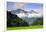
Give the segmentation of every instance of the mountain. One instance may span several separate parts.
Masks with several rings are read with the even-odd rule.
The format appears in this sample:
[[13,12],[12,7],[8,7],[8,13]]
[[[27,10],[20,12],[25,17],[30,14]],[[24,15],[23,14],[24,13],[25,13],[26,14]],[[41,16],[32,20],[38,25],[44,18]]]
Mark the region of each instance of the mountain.
[[33,10],[29,11],[26,11],[22,9],[18,9],[10,11],[15,14],[18,13],[32,13],[30,14],[35,13],[37,13],[35,14],[39,13]]
[[41,17],[42,15],[40,13],[33,10],[29,11],[26,11],[22,9],[15,9],[17,10],[12,10],[11,13],[15,14],[19,17],[21,18],[22,17]]
[[[22,19],[26,21],[29,25],[32,25],[33,23],[33,26],[36,21],[37,23],[40,22],[39,24],[42,24],[43,22],[43,17],[38,18],[36,17],[29,18],[27,17],[22,17]],[[36,23],[35,25],[37,25]]]
[[21,13],[25,11],[21,9],[18,9],[10,11],[15,14]]
[[7,27],[18,26],[28,26],[28,23],[24,20],[20,18],[15,14],[13,14],[9,11],[7,11]]
[[35,22],[37,19],[38,18],[33,18],[23,17],[21,18],[26,21],[29,25],[32,25],[34,21]]
[[33,10],[32,10],[28,12],[30,13],[34,13],[38,14],[39,13]]
[[[12,14],[17,15],[17,19],[16,19],[16,16],[15,17],[13,16],[11,17],[12,20],[12,17],[16,19],[15,21],[18,20],[19,23],[19,20],[20,20],[21,23],[25,22],[26,21],[29,25],[32,25],[37,19],[42,17],[42,15],[33,10],[31,10],[29,13],[28,11],[25,11],[21,9],[16,9],[16,10],[13,10],[11,11]],[[21,22],[22,20],[23,22]],[[19,19],[19,20],[18,19]],[[20,20],[21,19],[21,20]],[[23,20],[24,20],[24,21]]]

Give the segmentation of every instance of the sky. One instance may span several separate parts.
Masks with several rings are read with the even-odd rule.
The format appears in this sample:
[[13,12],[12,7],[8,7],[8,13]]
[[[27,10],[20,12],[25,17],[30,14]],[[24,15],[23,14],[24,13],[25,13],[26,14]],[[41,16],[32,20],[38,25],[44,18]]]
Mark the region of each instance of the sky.
[[[33,10],[40,13],[36,14],[32,13],[34,14],[31,14],[29,13],[27,17],[30,17],[28,18],[33,17],[41,17],[43,13],[43,4],[41,3],[27,3],[15,2],[7,2],[7,9],[10,10],[22,9],[25,11],[29,11]],[[20,17],[25,17],[27,15],[23,14],[22,16],[22,13],[18,13],[20,14],[16,14]]]
[[21,3],[17,2],[19,3],[13,2],[7,2],[7,9],[10,10],[15,10],[19,8],[25,10],[30,11],[28,10],[33,10],[37,9],[35,10],[40,9],[40,11],[43,7],[43,4],[41,3],[23,3],[19,2]]

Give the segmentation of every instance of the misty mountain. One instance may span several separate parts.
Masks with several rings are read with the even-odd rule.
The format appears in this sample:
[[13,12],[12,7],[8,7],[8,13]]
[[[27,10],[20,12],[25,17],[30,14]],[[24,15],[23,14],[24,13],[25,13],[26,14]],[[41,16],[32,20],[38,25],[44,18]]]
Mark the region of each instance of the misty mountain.
[[23,20],[27,21],[28,24],[31,25],[38,19],[36,18],[32,18],[34,17],[30,18],[26,17],[22,17]]
[[15,14],[13,14],[9,11],[7,11],[7,27],[18,26],[28,26],[28,23],[24,20],[20,18]]
[[[33,24],[33,22],[34,22],[39,18],[41,18],[39,16],[35,17],[33,16],[32,18],[31,14],[33,13],[37,13],[35,14],[39,13],[33,10],[29,11],[30,12],[26,11],[25,11],[21,9],[18,9],[10,11],[14,14],[16,14],[19,18],[21,18],[26,21],[29,25]],[[23,13],[24,13],[24,14],[23,15]],[[17,15],[17,14],[18,14],[19,15]],[[22,17],[20,17],[20,16],[21,16]],[[42,17],[42,16],[41,15],[41,17]]]
[[36,17],[29,18],[27,17],[22,17],[23,21],[24,20],[30,25],[34,24],[34,22],[39,22],[39,20],[42,24],[43,20],[43,17],[38,17],[40,18]]
[[[14,14],[15,14],[19,17],[39,17],[40,15],[41,18],[41,15],[37,12],[33,10],[30,11],[26,11],[22,9],[18,9],[10,11]],[[38,14],[39,16],[37,16]]]
[[[12,10],[11,13],[15,15],[15,14],[19,17],[17,18],[24,20],[30,25],[32,25],[37,19],[42,17],[43,16],[39,17],[28,17],[29,15],[32,16],[29,14],[28,13],[28,12],[21,9],[15,9],[17,10]],[[33,10],[29,12],[29,13],[38,13]],[[24,13],[26,16],[24,18],[23,14],[20,13]],[[23,16],[21,17],[18,16]],[[19,15],[17,15],[18,13]],[[26,13],[27,13],[27,14],[26,15]],[[20,15],[20,14],[21,14],[22,15]],[[16,17],[15,16],[15,18],[16,18]]]
[[10,11],[15,14],[22,13],[32,13],[30,14],[35,13],[39,13],[33,10],[29,11],[26,11],[22,9],[17,9],[15,10]]
[[28,12],[30,13],[34,13],[38,14],[39,13],[33,10],[32,10]]
[[21,9],[17,9],[15,10],[10,11],[15,14],[17,14],[25,11]]

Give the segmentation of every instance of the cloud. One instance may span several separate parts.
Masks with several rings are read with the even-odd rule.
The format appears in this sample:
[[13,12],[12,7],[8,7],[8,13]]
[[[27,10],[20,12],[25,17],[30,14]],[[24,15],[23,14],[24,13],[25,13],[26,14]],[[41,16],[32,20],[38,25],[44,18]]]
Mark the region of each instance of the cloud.
[[[20,18],[23,17],[30,17],[28,18],[33,17],[39,17],[43,16],[43,9],[42,8],[40,9],[34,9],[35,12],[38,12],[38,15],[37,13],[33,13],[29,14],[31,13],[24,14],[26,13],[21,13],[17,14],[19,18],[20,16]],[[25,10],[28,11],[32,11],[30,10]]]
[[16,9],[20,8],[21,10],[23,8],[24,4],[25,3],[18,2],[14,5],[16,5]]

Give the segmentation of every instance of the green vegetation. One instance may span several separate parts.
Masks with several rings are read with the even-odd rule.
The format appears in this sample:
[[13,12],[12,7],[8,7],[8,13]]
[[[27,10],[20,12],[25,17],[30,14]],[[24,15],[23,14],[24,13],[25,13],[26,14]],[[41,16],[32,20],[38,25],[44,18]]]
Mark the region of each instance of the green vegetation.
[[36,22],[35,20],[33,24],[29,26],[29,24],[24,20],[20,18],[15,14],[13,14],[9,11],[7,11],[7,28],[8,30],[12,30],[23,29],[32,29],[36,28],[34,29],[39,28],[43,28],[43,17],[39,18],[36,19]]
[[34,25],[36,26],[31,26],[19,27],[8,27],[7,30],[17,30],[28,29],[35,29],[39,28],[37,29],[42,28],[44,27],[41,25]]
[[31,25],[43,25],[43,17],[39,18],[38,17],[36,21],[33,21],[35,22]]

